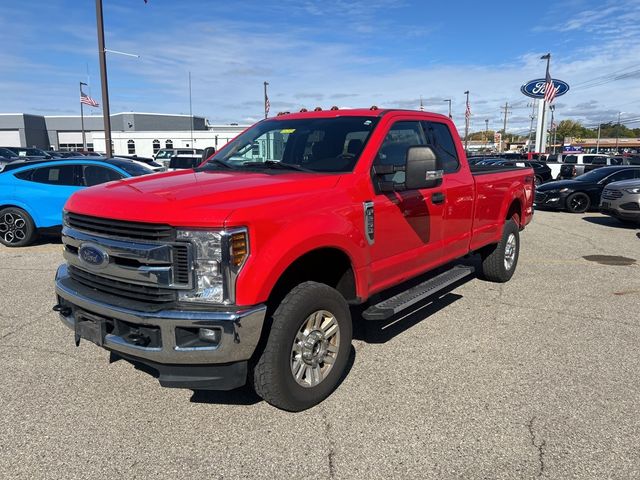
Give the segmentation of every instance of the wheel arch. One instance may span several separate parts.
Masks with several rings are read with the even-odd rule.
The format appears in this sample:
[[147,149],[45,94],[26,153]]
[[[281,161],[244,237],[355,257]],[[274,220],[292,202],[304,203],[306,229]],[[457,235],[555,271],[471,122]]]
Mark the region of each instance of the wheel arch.
[[34,210],[27,205],[21,202],[12,201],[6,202],[0,202],[0,210],[7,208],[18,208],[24,210],[31,218],[34,223],[35,229],[40,228],[41,223],[39,218],[36,214]]

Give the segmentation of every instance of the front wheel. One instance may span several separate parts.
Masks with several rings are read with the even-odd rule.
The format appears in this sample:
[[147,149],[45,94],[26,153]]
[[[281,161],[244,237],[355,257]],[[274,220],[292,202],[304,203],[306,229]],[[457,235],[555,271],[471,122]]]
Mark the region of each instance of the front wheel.
[[577,192],[568,196],[566,200],[566,206],[567,210],[571,213],[584,213],[589,209],[591,201],[588,195],[582,192]]
[[301,411],[318,404],[333,392],[345,371],[351,347],[352,327],[349,307],[340,293],[327,285],[314,282],[305,282],[295,287],[284,299],[273,314],[271,329],[265,348],[257,362],[253,374],[255,392],[272,405],[287,411]]
[[36,237],[36,229],[33,221],[29,214],[20,208],[14,207],[10,207],[0,210],[0,243],[8,247],[20,247],[28,245],[34,241]]
[[515,272],[519,256],[520,239],[519,238],[519,229],[517,223],[512,219],[505,223],[501,240],[498,244],[491,247],[483,252],[482,265],[482,276],[487,280],[492,282],[503,283],[509,281]]

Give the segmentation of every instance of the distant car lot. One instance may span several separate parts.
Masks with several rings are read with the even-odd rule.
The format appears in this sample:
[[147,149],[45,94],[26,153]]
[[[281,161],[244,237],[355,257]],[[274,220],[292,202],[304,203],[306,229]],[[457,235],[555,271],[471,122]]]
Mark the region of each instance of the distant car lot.
[[[50,311],[54,301],[52,277],[61,259],[61,244],[52,242],[14,250],[0,246],[0,281],[4,287],[0,302],[0,405],[0,476],[4,478],[177,478],[283,478],[313,475],[323,478],[636,478],[640,463],[637,449],[640,391],[640,320],[636,312],[640,297],[640,239],[637,231],[598,213],[575,215],[557,212],[538,212],[522,237],[523,246],[518,269],[510,284],[494,285],[475,279],[456,288],[438,301],[386,325],[357,325],[350,373],[334,394],[319,406],[299,414],[280,412],[243,390],[226,393],[163,389],[155,380],[123,362],[109,364],[105,352],[85,342],[76,350],[57,314]],[[67,346],[51,349],[51,339]]]

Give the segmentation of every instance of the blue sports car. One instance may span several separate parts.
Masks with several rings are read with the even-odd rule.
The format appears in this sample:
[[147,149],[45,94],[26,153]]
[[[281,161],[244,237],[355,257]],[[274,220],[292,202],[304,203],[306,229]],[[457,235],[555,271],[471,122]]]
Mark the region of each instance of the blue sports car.
[[102,160],[78,159],[14,162],[8,163],[0,173],[0,243],[9,247],[26,246],[35,240],[39,232],[58,229],[61,225],[63,205],[73,193],[84,188],[115,180],[151,173],[154,171],[130,160],[108,159]]

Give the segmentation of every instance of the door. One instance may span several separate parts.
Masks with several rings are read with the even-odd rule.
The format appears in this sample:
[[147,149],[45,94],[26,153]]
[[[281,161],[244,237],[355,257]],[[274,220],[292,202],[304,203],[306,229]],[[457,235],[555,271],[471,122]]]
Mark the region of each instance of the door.
[[441,188],[444,199],[444,210],[441,230],[442,248],[442,260],[447,261],[467,254],[470,242],[472,224],[474,189],[474,183],[469,167],[462,167],[453,137],[447,124],[435,121],[423,121],[422,124],[426,137],[427,144],[431,147],[442,164],[443,172],[443,179]]
[[62,210],[68,198],[79,189],[79,184],[76,165],[57,165],[37,168],[27,172],[23,172],[17,177],[26,181],[20,187],[20,197],[27,202],[35,213],[38,220],[37,227],[50,227],[62,224]]
[[[416,275],[438,263],[440,253],[442,221],[444,209],[443,190],[441,186],[430,189],[382,192],[382,182],[403,184],[405,176],[403,171],[381,175],[371,175],[375,192],[373,200],[373,240],[369,238],[371,257],[371,291],[377,291]],[[392,124],[376,156],[373,167],[384,165],[405,166],[407,151],[410,146],[426,145],[426,138],[420,121],[401,120]]]

